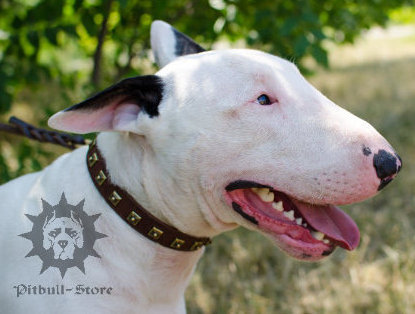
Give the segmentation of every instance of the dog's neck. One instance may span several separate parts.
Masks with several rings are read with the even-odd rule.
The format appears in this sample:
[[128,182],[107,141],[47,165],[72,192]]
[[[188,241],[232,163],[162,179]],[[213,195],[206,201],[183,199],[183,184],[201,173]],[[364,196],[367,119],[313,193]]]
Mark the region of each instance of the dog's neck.
[[[128,274],[121,269],[113,273],[123,273],[128,276],[120,281],[127,281],[131,291],[136,291],[138,285],[145,285],[147,289],[140,289],[140,295],[129,294],[129,300],[141,303],[144,299],[153,297],[159,300],[165,299],[165,303],[172,299],[180,303],[177,299],[183,297],[184,291],[190,279],[197,262],[203,253],[203,249],[192,252],[182,252],[167,248],[151,241],[134,230],[124,221],[118,219],[114,211],[112,218],[104,223],[108,224],[107,228],[112,229],[113,219],[117,220],[117,230],[112,237],[114,242],[119,244],[115,248],[123,259],[123,263],[128,265]],[[151,156],[146,156],[143,147],[137,143],[140,139],[127,134],[107,133],[101,133],[97,139],[97,144],[106,162],[111,181],[129,193],[145,209],[164,222],[180,230],[180,226],[175,219],[175,215],[170,215],[161,197],[161,203],[152,199],[160,199],[159,193],[167,193],[162,191],[158,181],[161,176],[157,175],[159,171],[152,161],[145,160]],[[107,261],[112,269],[121,267],[111,261]],[[148,172],[152,173],[152,177],[145,180]],[[145,278],[140,278],[144,272],[146,274]],[[154,287],[155,291],[148,291]],[[205,228],[209,230],[209,226]]]
[[235,224],[225,224],[208,214],[212,212],[208,207],[210,206],[197,195],[201,193],[184,192],[177,179],[161,168],[153,151],[142,137],[136,135],[125,133],[107,132],[109,133],[100,133],[97,139],[97,144],[105,160],[112,182],[126,191],[143,207],[157,218],[182,232],[198,237],[212,237],[227,230],[235,228]]
[[[184,313],[184,294],[198,261],[203,254],[204,249],[190,252],[175,251],[148,240],[126,225],[124,221],[119,220],[115,225],[112,220],[117,218],[115,213],[112,219],[105,221],[112,226],[121,227],[111,235],[113,255],[120,257],[111,259],[107,258],[102,260],[103,267],[111,272],[111,281],[120,284],[116,289],[122,289],[121,297],[124,303],[129,304],[135,308],[129,308],[127,312],[153,313],[155,312]],[[154,308],[161,305],[167,306],[159,311],[155,311]]]
[[147,186],[153,182],[157,183],[158,179],[157,173],[152,175],[152,180],[145,180],[145,168],[142,163],[146,163],[145,158],[144,150],[140,144],[136,143],[140,141],[140,137],[135,137],[136,142],[131,138],[134,136],[126,133],[100,133],[97,138],[97,144],[101,153],[104,157],[108,172],[110,175],[111,182],[128,192],[142,207],[151,212],[154,216],[167,223],[171,223],[161,208],[156,205],[152,200],[151,189],[155,187]]

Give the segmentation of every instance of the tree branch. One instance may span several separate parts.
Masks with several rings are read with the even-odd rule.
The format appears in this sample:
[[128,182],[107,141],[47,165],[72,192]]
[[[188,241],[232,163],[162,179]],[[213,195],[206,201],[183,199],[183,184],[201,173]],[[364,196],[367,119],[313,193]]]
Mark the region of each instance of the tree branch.
[[108,27],[108,19],[112,8],[113,0],[108,0],[105,7],[103,19],[98,37],[98,41],[96,49],[94,53],[93,60],[93,70],[91,80],[94,86],[97,87],[99,86],[101,78],[101,65],[103,46]]

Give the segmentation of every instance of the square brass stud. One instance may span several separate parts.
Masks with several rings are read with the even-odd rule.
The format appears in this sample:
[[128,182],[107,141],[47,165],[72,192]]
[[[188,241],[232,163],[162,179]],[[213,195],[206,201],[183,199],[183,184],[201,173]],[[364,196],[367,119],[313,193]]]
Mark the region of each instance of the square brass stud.
[[107,178],[102,170],[101,169],[95,178],[96,182],[100,185],[102,185]]
[[191,250],[196,250],[200,249],[203,245],[203,242],[199,242],[197,241],[191,246]]
[[94,153],[88,157],[88,163],[89,167],[93,167],[98,160],[98,157],[96,153]]
[[155,227],[151,227],[153,228],[148,232],[148,235],[152,238],[157,240],[158,239],[162,236],[163,232],[163,231]]
[[122,199],[122,197],[114,190],[109,197],[110,202],[115,206],[119,205],[118,204]]
[[185,241],[178,238],[174,238],[176,239],[170,244],[170,247],[177,249],[179,249],[184,245]]
[[142,217],[138,215],[135,211],[131,211],[127,218],[127,220],[131,225],[135,226],[141,221]]

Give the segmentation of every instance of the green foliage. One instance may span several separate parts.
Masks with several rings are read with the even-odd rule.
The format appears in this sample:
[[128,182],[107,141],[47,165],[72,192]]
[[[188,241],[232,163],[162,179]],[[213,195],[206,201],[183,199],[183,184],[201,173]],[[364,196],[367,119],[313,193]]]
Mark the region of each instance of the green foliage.
[[185,0],[166,1],[140,0],[131,1],[119,0],[64,0],[60,1],[38,0],[2,0],[0,4],[0,114],[8,111],[17,93],[23,88],[31,87],[38,88],[47,81],[54,80],[62,90],[78,87],[86,94],[101,86],[103,82],[116,80],[127,75],[142,73],[144,60],[148,57],[150,23],[155,19],[165,20],[209,47],[220,37],[231,41],[244,40],[249,46],[262,48],[300,63],[305,56],[309,55],[324,66],[328,65],[327,52],[323,45],[324,41],[351,42],[361,31],[375,24],[384,25],[388,18],[387,13],[389,9],[398,8],[410,0],[377,0],[375,5],[373,0],[352,1],[330,0],[261,1],[255,0],[213,0],[207,1]]
[[390,17],[391,21],[396,23],[403,24],[413,25],[415,20],[415,7],[407,5],[409,6],[399,7],[396,9],[392,10],[391,14],[390,12]]
[[61,154],[67,150],[60,148],[57,149],[54,145],[41,143],[22,139],[12,135],[4,137],[4,139],[6,144],[0,146],[0,184],[29,172],[39,171],[40,170],[50,163],[51,159],[55,158],[57,154]]

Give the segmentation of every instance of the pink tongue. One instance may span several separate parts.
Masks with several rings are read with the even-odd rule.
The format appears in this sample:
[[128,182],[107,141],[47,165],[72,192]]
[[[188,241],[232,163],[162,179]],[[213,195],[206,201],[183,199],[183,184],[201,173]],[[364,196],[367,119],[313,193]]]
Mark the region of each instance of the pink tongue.
[[295,202],[295,204],[301,213],[310,225],[317,230],[325,234],[329,237],[339,242],[339,245],[345,249],[352,250],[356,248],[359,243],[360,237],[359,229],[354,221],[345,213],[338,208],[332,205],[324,206],[310,205],[299,202]]

